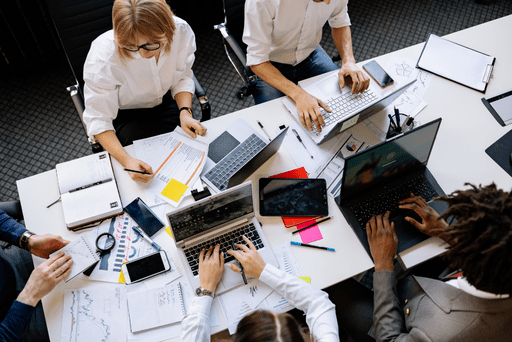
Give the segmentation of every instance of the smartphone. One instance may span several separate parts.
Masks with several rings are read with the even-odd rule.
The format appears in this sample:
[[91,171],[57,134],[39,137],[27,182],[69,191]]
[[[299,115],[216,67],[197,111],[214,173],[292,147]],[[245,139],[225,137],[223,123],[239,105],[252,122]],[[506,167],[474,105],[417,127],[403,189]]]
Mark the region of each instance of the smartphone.
[[364,65],[363,66],[363,67],[370,76],[383,88],[394,83],[394,81],[380,65],[375,61],[370,61],[370,62]]
[[140,198],[136,198],[136,199],[126,206],[124,209],[143,231],[150,237],[151,237],[164,227],[164,224],[156,215]]
[[303,216],[307,217],[328,216],[328,203],[326,187],[326,181],[322,179],[268,178],[261,178],[259,181],[259,210],[261,216],[287,216],[298,217]]
[[127,284],[139,282],[154,276],[165,272],[170,270],[170,265],[165,251],[161,251],[151,254],[145,256],[128,262],[122,265],[122,269],[123,275]]

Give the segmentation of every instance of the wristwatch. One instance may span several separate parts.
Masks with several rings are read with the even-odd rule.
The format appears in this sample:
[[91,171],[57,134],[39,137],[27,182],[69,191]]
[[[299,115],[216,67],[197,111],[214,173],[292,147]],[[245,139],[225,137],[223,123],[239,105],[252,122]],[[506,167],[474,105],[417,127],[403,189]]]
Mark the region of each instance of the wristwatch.
[[28,247],[29,238],[34,235],[37,235],[27,230],[22,235],[20,239],[20,247],[23,249],[28,251],[29,250]]
[[196,289],[196,295],[199,296],[205,296],[205,295],[209,296],[213,298],[215,297],[215,292],[213,292],[209,290],[205,289],[201,287],[200,287]]
[[184,110],[188,111],[193,117],[193,113],[191,109],[192,108],[186,107],[182,107],[179,109],[179,113],[182,113],[180,112]]

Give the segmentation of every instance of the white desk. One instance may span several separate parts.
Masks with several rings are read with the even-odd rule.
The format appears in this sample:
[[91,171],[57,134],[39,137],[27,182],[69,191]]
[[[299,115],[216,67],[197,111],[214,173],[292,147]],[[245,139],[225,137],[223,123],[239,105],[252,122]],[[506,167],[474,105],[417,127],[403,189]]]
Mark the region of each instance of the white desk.
[[[465,182],[484,185],[494,182],[501,188],[508,190],[512,189],[512,178],[487,156],[484,150],[511,128],[499,125],[479,100],[483,94],[441,78],[435,77],[423,99],[429,104],[417,117],[423,123],[439,117],[444,117],[429,163],[429,168],[447,194],[463,187]],[[323,288],[353,276],[372,267],[372,262],[337,208],[333,200],[329,199],[330,214],[334,219],[321,224],[325,244],[336,248],[336,254],[302,248],[292,250],[304,273],[311,277],[313,285]],[[76,238],[77,234],[66,230],[59,203],[47,210],[45,206],[58,197],[55,170],[43,173],[17,182],[27,228],[37,233],[54,233],[71,240]],[[512,15],[449,35],[448,39],[497,57],[493,76],[487,90],[488,95],[510,88],[512,45],[503,43],[512,40]],[[279,99],[258,106],[254,106],[207,122],[208,134],[204,139],[209,142],[237,119],[241,118],[258,130],[256,118],[261,121],[272,136],[275,127],[292,119]],[[63,297],[62,292],[63,288],[71,288],[96,286],[98,282],[78,281],[60,285],[42,300],[51,339],[58,342],[60,337]],[[250,178],[254,181],[259,176],[281,172],[297,167],[284,147]],[[123,171],[118,163],[113,162],[124,206],[137,196],[144,197],[142,184],[132,182],[127,173]],[[275,246],[290,239],[291,235],[279,218],[261,218],[264,230],[271,245]],[[419,247],[401,256],[403,262],[410,265],[443,251],[439,240],[430,239]],[[418,59],[423,43],[395,52],[414,60]],[[219,310],[221,325],[211,332],[221,331],[227,326]],[[380,64],[385,65],[391,54],[377,57]],[[173,253],[174,261],[179,262],[177,255]],[[128,152],[132,154],[134,148],[128,147]]]

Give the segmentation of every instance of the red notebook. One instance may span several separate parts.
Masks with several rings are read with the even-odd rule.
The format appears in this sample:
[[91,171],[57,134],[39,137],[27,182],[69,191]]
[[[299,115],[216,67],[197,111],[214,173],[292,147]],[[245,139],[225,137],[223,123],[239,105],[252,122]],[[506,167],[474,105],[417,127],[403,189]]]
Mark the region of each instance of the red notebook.
[[[308,178],[308,174],[304,167],[291,170],[278,174],[268,177],[271,178]],[[290,228],[302,223],[316,219],[317,217],[282,217],[283,222],[286,228]]]

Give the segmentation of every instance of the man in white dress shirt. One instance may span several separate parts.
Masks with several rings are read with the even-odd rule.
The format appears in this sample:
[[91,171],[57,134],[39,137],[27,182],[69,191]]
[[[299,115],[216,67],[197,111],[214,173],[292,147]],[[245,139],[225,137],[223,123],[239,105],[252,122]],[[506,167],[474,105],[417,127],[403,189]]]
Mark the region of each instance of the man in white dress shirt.
[[344,87],[347,82],[352,82],[352,93],[360,93],[369,87],[370,79],[356,66],[352,48],[350,21],[347,11],[347,0],[247,0],[245,6],[245,23],[243,40],[247,45],[247,63],[258,77],[253,94],[256,105],[286,95],[296,102],[302,126],[312,131],[311,119],[319,132],[325,124],[319,106],[330,112],[330,110],[323,102],[297,86],[298,81],[330,71],[339,69],[319,46],[322,36],[322,28],[328,20],[331,27],[333,40],[342,60],[342,66],[339,72],[340,87]]

